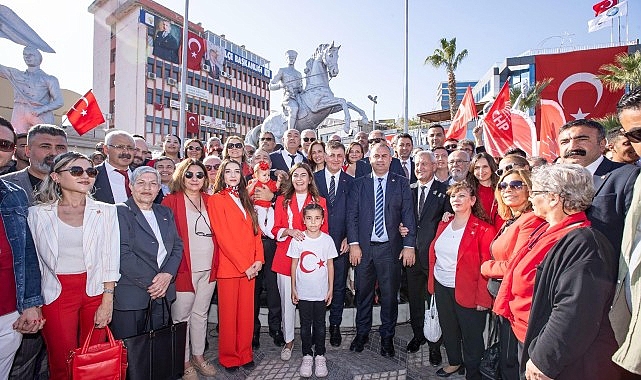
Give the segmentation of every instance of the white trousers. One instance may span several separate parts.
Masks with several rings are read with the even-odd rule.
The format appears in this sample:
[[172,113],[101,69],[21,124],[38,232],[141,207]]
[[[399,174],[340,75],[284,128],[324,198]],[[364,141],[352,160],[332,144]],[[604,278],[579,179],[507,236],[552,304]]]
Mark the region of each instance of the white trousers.
[[274,208],[268,207],[254,206],[255,210],[257,213],[257,218],[260,228],[264,235],[273,239],[274,237],[271,231],[272,231],[275,222],[274,215]]
[[16,311],[11,313],[0,316],[0,379],[8,379],[15,354],[19,347],[22,339],[22,334],[14,330],[12,326],[14,322],[18,319],[19,313]]
[[296,305],[293,304],[291,297],[291,277],[277,273],[277,281],[281,302],[282,324],[284,339],[286,343],[292,342],[294,339],[296,311]]

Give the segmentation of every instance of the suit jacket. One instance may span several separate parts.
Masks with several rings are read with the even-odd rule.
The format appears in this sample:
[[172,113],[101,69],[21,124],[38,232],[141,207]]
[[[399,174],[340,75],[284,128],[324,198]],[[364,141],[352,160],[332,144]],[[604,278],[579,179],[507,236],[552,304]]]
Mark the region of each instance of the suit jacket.
[[179,42],[170,32],[165,36],[163,36],[164,32],[160,31],[156,33],[154,41],[153,51],[153,55],[165,60],[178,64],[179,60],[178,54]]
[[[272,169],[276,170],[282,170],[289,173],[290,168],[285,161],[282,155],[282,149],[281,149],[270,153],[270,157],[272,164]],[[300,152],[295,153],[303,158],[302,162],[308,163],[307,158]]]
[[329,234],[335,242],[336,249],[340,252],[340,247],[341,243],[346,237],[347,232],[346,225],[346,212],[348,195],[354,180],[351,176],[340,170],[336,182],[336,197],[333,205],[329,203],[328,190],[328,185],[325,177],[326,169],[314,173],[314,177],[320,194],[326,200],[327,206],[327,212],[326,219],[328,220]]
[[640,168],[635,166],[621,163],[616,163],[604,158],[603,162],[599,165],[593,177],[596,193],[593,199],[591,207],[585,212],[594,227],[606,236],[615,249],[615,252],[620,252],[625,218],[627,211],[630,207],[633,195],[634,184],[639,174]]
[[[115,289],[114,300],[114,308],[118,310],[139,310],[147,308],[150,297],[147,291],[157,273],[170,273],[174,279],[181,261],[183,244],[181,239],[178,235],[172,211],[167,207],[155,204],[152,206],[161,234],[164,245],[167,251],[167,255],[159,267],[157,260],[158,248],[158,241],[147,220],[133,199],[129,198],[125,203],[121,203],[116,205],[120,230],[120,271],[121,277]],[[170,303],[176,299],[176,288],[173,280],[167,289],[166,298]]]
[[430,188],[426,189],[427,193],[421,215],[418,215],[418,205],[420,197],[420,184],[417,182],[411,184],[410,188],[412,192],[413,208],[417,226],[416,239],[416,256],[417,262],[423,270],[428,270],[428,255],[429,247],[436,233],[438,225],[442,218],[443,214],[446,210],[452,212],[449,201],[449,197],[446,193],[447,189],[447,185],[434,179]]
[[0,179],[13,183],[22,188],[26,192],[28,200],[30,206],[35,203],[34,191],[30,181],[28,172],[26,167],[25,169],[15,172],[7,174],[0,176]]
[[[397,257],[403,247],[415,247],[416,241],[416,225],[411,192],[407,178],[393,173],[389,171],[386,183],[384,211],[385,225],[391,248],[391,254]],[[375,200],[373,176],[369,175],[355,179],[351,190],[348,196],[347,217],[347,233],[348,243],[359,243],[361,249],[364,256],[370,254],[370,245],[371,237],[374,226]],[[398,229],[401,222],[409,231],[405,237],[401,237]]]
[[[369,157],[365,157],[357,162],[356,170],[355,174],[355,178],[357,178],[368,175],[372,172],[371,163],[370,165]],[[390,165],[389,172],[394,173],[406,179],[409,184],[410,180],[405,175],[401,162],[398,158],[392,156],[392,161]],[[411,176],[414,182],[416,179],[414,172],[414,164],[412,160],[411,171]],[[360,165],[357,163],[359,162],[363,163]]]

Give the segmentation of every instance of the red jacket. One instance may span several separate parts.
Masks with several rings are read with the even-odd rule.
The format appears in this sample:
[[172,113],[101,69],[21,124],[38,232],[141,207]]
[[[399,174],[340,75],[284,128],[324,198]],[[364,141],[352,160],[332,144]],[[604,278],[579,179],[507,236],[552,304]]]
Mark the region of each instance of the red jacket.
[[[480,274],[480,264],[490,259],[489,246],[495,234],[493,226],[471,215],[465,227],[458,251],[455,279],[455,299],[460,306],[468,308],[475,308],[479,306],[490,308],[492,304],[492,298],[487,289],[487,279]],[[428,289],[430,293],[434,294],[434,267],[436,260],[435,243],[449,223],[440,222],[436,235],[429,248],[429,268]]]
[[[187,224],[186,208],[183,191],[166,195],[161,204],[167,206],[173,211],[178,233],[183,243],[183,255],[176,276],[176,291],[181,292],[195,292],[192,281],[189,238],[189,230]],[[215,244],[209,282],[216,281],[216,264],[218,253],[218,248]],[[201,193],[203,200],[203,204],[207,210],[209,196],[205,193]]]
[[[299,211],[296,194],[293,194],[289,207],[284,209],[284,196],[279,196],[276,201],[274,214],[275,222],[272,232],[275,237],[278,237],[278,232],[282,229],[292,228],[302,231],[306,230],[303,220],[302,212]],[[292,238],[288,236],[284,239],[277,242],[277,247],[271,269],[275,272],[291,277],[291,258],[286,255]],[[318,202],[324,210],[324,219],[321,227],[321,231],[328,234],[328,221],[326,201],[323,197],[319,197]],[[312,203],[312,196],[308,193],[301,210],[310,203]],[[291,210],[292,214],[291,226],[287,210]]]

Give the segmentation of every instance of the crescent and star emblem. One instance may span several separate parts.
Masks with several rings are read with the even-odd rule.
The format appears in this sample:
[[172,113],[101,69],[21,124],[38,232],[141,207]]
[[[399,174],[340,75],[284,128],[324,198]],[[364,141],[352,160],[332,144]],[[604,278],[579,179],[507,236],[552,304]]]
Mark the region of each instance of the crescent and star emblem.
[[[299,260],[299,264],[300,270],[304,273],[310,273],[316,270],[318,268],[309,269],[307,269],[304,265],[304,261],[307,256],[313,256],[317,258],[318,259],[318,257],[312,252],[308,251],[304,251],[301,255]],[[319,261],[315,264],[317,264],[319,268],[325,266],[325,261],[319,259]]]
[[[561,107],[565,109],[563,102],[563,97],[566,90],[574,84],[583,82],[592,85],[595,89],[597,93],[597,98],[595,103],[595,107],[599,102],[603,93],[603,85],[599,79],[592,73],[584,72],[578,72],[580,73],[575,73],[569,76],[563,81],[559,87],[557,96]],[[576,119],[581,119],[587,117],[590,113],[584,113],[580,107],[575,114],[570,114]]]
[[79,101],[84,101],[84,102],[86,105],[80,112],[81,115],[84,116],[87,114],[86,108],[89,106],[89,101],[84,96],[71,108],[75,111],[78,112],[78,111],[75,107],[81,102]]
[[[200,42],[198,39],[191,37],[188,41],[188,47],[192,57],[195,58],[196,58],[199,52],[201,51],[202,47]],[[194,51],[191,47],[192,43],[196,43],[198,47],[198,50]]]
[[[194,123],[192,124],[197,124],[196,117],[192,116],[191,115],[188,119],[188,121],[190,124]],[[193,122],[192,120],[193,118]]]

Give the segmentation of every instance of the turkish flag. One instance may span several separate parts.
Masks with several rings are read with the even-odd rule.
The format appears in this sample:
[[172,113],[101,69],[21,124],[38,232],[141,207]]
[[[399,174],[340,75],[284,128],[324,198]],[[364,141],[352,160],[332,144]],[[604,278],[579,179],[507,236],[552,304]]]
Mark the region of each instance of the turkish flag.
[[186,111],[186,131],[187,133],[196,134],[196,136],[199,132],[199,118],[198,114]]
[[616,5],[617,5],[618,1],[619,0],[605,0],[598,3],[593,6],[593,10],[595,11],[595,17],[611,8]]
[[[542,92],[541,99],[553,101],[557,103],[562,111],[564,119],[568,122],[577,119],[587,118],[591,119],[604,117],[615,112],[617,103],[623,94],[624,90],[610,92],[596,76],[602,65],[615,62],[615,56],[627,51],[627,46],[610,48],[586,50],[558,54],[542,55],[535,56],[535,80],[539,82],[549,77],[554,79]],[[538,114],[537,119],[537,130],[541,129],[542,116]]]
[[91,90],[89,90],[85,95],[78,100],[66,114],[67,118],[79,135],[82,135],[99,125],[105,122],[104,117]]
[[466,135],[468,122],[474,119],[478,118],[478,116],[472,92],[471,86],[468,87],[455,116],[446,134],[446,139],[453,138],[459,140],[464,139]]
[[508,149],[514,145],[513,133],[512,131],[511,108],[509,94],[509,78],[499,92],[496,99],[484,118],[484,130],[486,138],[486,150],[494,157],[502,157]]
[[201,70],[201,63],[206,47],[206,43],[204,39],[196,34],[189,31],[188,34],[188,39],[187,46],[188,50],[187,55],[187,67],[192,70]]

